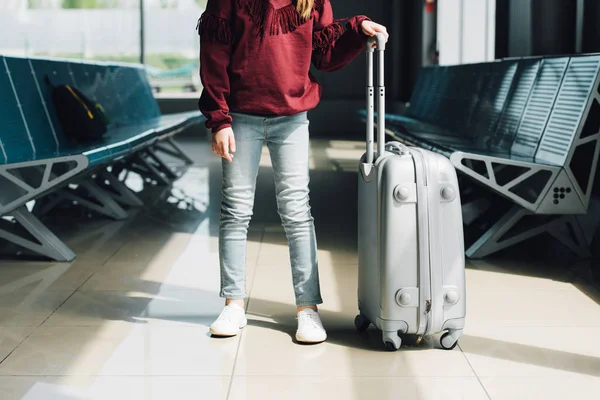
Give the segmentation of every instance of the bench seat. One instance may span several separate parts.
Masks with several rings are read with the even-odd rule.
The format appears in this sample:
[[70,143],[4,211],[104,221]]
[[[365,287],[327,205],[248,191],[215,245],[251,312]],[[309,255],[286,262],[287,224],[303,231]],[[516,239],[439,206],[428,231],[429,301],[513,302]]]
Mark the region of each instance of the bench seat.
[[[600,151],[600,54],[584,54],[571,56],[510,59],[478,64],[426,67],[421,70],[405,115],[386,115],[386,133],[397,140],[442,154],[450,159],[457,170],[481,186],[513,203],[514,207],[467,251],[467,256],[481,257],[544,232],[549,232],[580,255],[589,254],[575,215],[585,215],[588,209]],[[541,224],[524,233],[520,222],[527,216],[540,216]],[[559,226],[572,234],[559,232]],[[366,111],[361,110],[361,117],[366,117]]]
[[[125,168],[141,174],[145,182],[169,184],[179,176],[159,156],[159,152],[165,153],[189,165],[193,160],[173,141],[172,136],[190,126],[201,123],[204,118],[199,111],[162,115],[150,87],[144,68],[140,65],[117,63],[96,63],[59,59],[8,57],[0,56],[0,237],[33,251],[59,261],[70,261],[75,257],[74,253],[46,228],[25,205],[33,200],[36,212],[46,212],[62,198],[114,219],[123,219],[128,215],[123,206],[141,206],[143,202],[114,173]],[[54,85],[67,84],[77,88],[88,97],[102,105],[110,121],[106,135],[96,141],[74,142],[65,136],[58,121],[51,99],[51,87],[46,82],[47,76]],[[28,239],[4,229],[6,216],[11,217],[30,233]]]

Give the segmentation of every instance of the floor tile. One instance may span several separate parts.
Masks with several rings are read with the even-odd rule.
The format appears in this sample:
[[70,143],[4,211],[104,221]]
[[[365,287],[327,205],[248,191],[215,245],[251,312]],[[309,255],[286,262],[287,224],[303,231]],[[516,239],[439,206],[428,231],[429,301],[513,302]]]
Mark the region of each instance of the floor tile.
[[431,349],[405,350],[392,353],[384,351],[380,333],[372,332],[369,339],[361,338],[354,329],[328,331],[328,342],[314,346],[296,345],[293,340],[294,328],[286,322],[272,321],[265,319],[252,319],[243,331],[235,372],[235,376],[312,376],[335,377],[380,377],[385,376],[414,377],[470,377],[474,375],[464,356],[459,350],[449,351]]
[[289,250],[288,245],[286,240],[284,238],[283,240],[279,238],[273,239],[272,235],[268,236],[266,234],[263,238],[259,253],[258,258],[259,263],[268,263],[272,257],[278,257],[289,262]]
[[497,260],[493,261],[469,260],[467,264],[466,277],[469,288],[475,291],[500,290],[506,288],[512,291],[524,291],[528,292],[541,290],[564,291],[578,291],[574,284],[578,278],[577,274],[567,268],[554,266],[545,266],[541,264],[536,265],[528,262],[511,260]]
[[35,285],[38,289],[43,288],[43,290],[76,290],[82,286],[94,273],[100,269],[102,265],[98,263],[79,261],[78,260],[72,263],[44,263],[12,262],[0,263],[0,292],[27,290]]
[[[259,230],[249,230],[248,234],[247,245],[247,252],[246,257],[248,264],[255,265],[257,262],[259,253],[264,244],[263,234],[263,230],[261,229]],[[218,254],[218,241],[216,247]]]
[[[333,263],[324,256],[319,266],[320,283],[323,304],[319,305],[320,310],[329,318],[327,322],[332,325],[337,325],[340,320],[346,321],[343,325],[353,320],[358,311],[357,301],[355,295],[357,288],[357,266],[343,263]],[[286,314],[295,309],[295,300],[291,269],[289,262],[285,264],[259,264],[257,268],[253,286],[252,295],[249,301],[249,312],[274,314],[275,315]]]
[[87,327],[66,327],[42,326],[20,345],[0,366],[0,375],[91,375],[114,376],[178,376],[194,375],[227,376],[232,373],[236,351],[238,346],[238,338],[222,340],[209,338],[207,327],[166,327],[126,324],[106,324],[105,326]]
[[544,377],[485,377],[481,378],[482,383],[487,391],[492,400],[529,400],[536,399],[553,400],[576,399],[595,399],[600,391],[600,378],[587,376],[575,375],[566,375],[560,377],[560,379]]
[[[119,237],[126,240],[126,243],[122,243],[122,248],[125,244],[134,243],[140,241],[147,243],[153,243],[159,245],[170,240],[173,235],[180,234],[192,235],[197,231],[205,218],[193,214],[188,217],[183,213],[178,217],[172,217],[174,221],[170,221],[161,216],[157,215],[157,208],[160,209],[160,205],[165,203],[160,201],[157,206],[142,209],[139,215],[135,217],[129,225],[119,233]],[[161,210],[159,212],[165,213],[169,211]]]
[[256,268],[254,279],[252,294],[249,300],[250,305],[255,299],[272,300],[279,304],[288,304],[291,306],[295,306],[295,301],[291,269],[289,261],[286,263],[258,264]]
[[139,239],[130,241],[111,257],[109,262],[114,263],[123,263],[130,262],[149,263],[153,261],[160,262],[172,262],[180,257],[182,252],[186,250],[191,243],[193,235],[189,233],[184,233],[174,232],[167,238],[158,241]]
[[218,254],[216,239],[196,236],[178,239],[174,237],[172,241],[164,244],[162,249],[153,258],[143,259],[139,258],[128,261],[123,261],[123,255],[112,259],[82,287],[82,291],[105,290],[115,290],[120,291],[135,290],[155,292],[162,286],[168,287],[172,290],[210,289],[214,289],[220,278]]
[[101,326],[107,321],[111,321],[127,323],[140,323],[158,325],[179,325],[208,326],[219,313],[223,306],[223,300],[219,297],[217,292],[200,289],[192,290],[167,290],[168,285],[164,285],[153,293],[135,292],[101,291],[77,292],[58,310],[46,321],[45,325],[56,326]]
[[542,327],[563,327],[567,326],[584,327],[600,327],[600,305],[593,298],[578,290],[533,290],[527,291],[511,290],[511,288],[500,288],[484,290],[480,290],[472,286],[467,281],[467,320],[474,322],[506,327]]
[[0,377],[0,398],[7,400],[99,400],[113,399],[118,400],[124,399],[131,400],[194,400],[199,399],[222,400],[226,399],[230,381],[229,377],[112,377],[92,376],[88,377],[76,376],[61,376],[59,377]]
[[4,290],[0,295],[0,326],[38,326],[60,307],[59,306],[74,292],[59,290],[48,291],[34,283],[28,287],[17,290]]
[[135,223],[134,215],[130,215],[130,218],[120,221],[115,221],[100,217],[82,218],[72,222],[67,226],[60,226],[65,224],[61,221],[72,219],[70,216],[60,218],[55,222],[48,223],[53,229],[54,233],[62,239],[76,255],[76,262],[81,262],[102,264],[118,251],[123,245],[123,236],[126,232],[128,227]]
[[470,324],[465,331],[465,335],[460,340],[460,346],[478,376],[493,377],[520,377],[524,376],[541,377],[567,377],[573,375],[585,375],[600,378],[600,349],[597,344],[600,333],[600,328],[554,327],[550,328],[540,327],[520,327],[516,328],[498,327],[492,327],[486,324]]
[[13,350],[33,332],[37,328],[34,326],[19,326],[15,327],[7,326],[0,326],[0,361],[10,354]]
[[[258,260],[259,264],[287,263],[289,266],[289,252],[287,240],[284,234],[267,234],[264,236]],[[334,261],[339,263],[358,264],[358,253],[351,243],[328,243],[324,240],[317,238],[318,242],[317,246],[319,263],[329,262]]]
[[159,259],[148,262],[126,262],[110,263],[103,267],[88,280],[79,290],[84,292],[93,291],[134,291],[150,293],[158,293],[166,288],[171,291],[178,290],[188,291],[198,289],[207,289],[218,290],[219,278],[218,262],[209,262],[210,254],[199,262],[181,262],[177,260],[163,262]]
[[250,377],[233,377],[230,400],[279,400],[324,399],[365,400],[369,399],[388,400],[406,399],[415,400],[488,400],[487,395],[476,378],[433,378],[367,377],[339,378],[323,377],[254,376]]
[[320,283],[324,303],[319,306],[329,339],[321,345],[306,346],[295,343],[296,318],[295,303],[287,239],[277,211],[271,164],[265,147],[258,178],[255,213],[249,227],[247,253],[248,325],[240,336],[227,339],[210,338],[207,328],[221,310],[218,232],[222,165],[205,143],[191,142],[197,163],[171,188],[145,187],[141,194],[147,206],[132,210],[126,221],[112,221],[80,213],[68,217],[62,209],[49,214],[51,228],[77,252],[77,260],[72,264],[0,262],[0,361],[0,399],[82,400],[87,399],[226,399],[231,380],[231,399],[343,398],[348,399],[487,399],[512,399],[588,399],[600,390],[600,353],[597,343],[600,332],[600,293],[580,269],[505,256],[467,262],[467,325],[459,347],[451,351],[438,350],[437,337],[426,338],[419,348],[405,347],[394,353],[385,352],[380,333],[373,328],[360,335],[355,328],[358,253],[356,220],[347,216],[357,214],[355,198],[357,161],[365,145],[359,142],[315,140],[311,141],[311,205],[317,232]]
[[[172,239],[173,243],[168,242],[163,245],[163,249],[153,258],[142,255],[138,258],[132,257],[132,261],[124,261],[121,255],[110,260],[82,287],[80,291],[134,291],[154,294],[166,291],[187,291],[210,292],[218,293],[220,288],[220,273],[218,251],[218,243],[216,238],[198,235],[194,235],[184,239]],[[249,232],[247,264],[247,290],[250,292],[256,266],[256,259],[260,246],[260,232]]]

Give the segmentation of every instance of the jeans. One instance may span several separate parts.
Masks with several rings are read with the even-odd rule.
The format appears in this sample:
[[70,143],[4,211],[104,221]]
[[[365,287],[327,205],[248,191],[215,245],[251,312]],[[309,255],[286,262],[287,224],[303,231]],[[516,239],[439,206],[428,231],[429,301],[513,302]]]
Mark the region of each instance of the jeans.
[[310,306],[322,303],[319,284],[316,235],[309,202],[309,138],[307,113],[303,112],[292,116],[280,117],[266,117],[235,113],[231,113],[236,149],[232,163],[222,160],[223,179],[219,242],[220,267],[221,271],[221,297],[232,299],[244,299],[246,292],[246,253],[247,233],[253,210],[256,182],[263,145],[265,141],[269,150],[273,167],[278,211],[287,237],[292,271],[293,283],[297,306]]

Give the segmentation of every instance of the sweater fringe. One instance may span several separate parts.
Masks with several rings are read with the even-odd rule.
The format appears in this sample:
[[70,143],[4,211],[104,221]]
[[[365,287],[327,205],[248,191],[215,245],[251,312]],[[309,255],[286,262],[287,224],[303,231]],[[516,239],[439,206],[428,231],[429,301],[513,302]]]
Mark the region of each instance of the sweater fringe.
[[273,11],[272,23],[270,29],[270,35],[286,34],[294,31],[306,21],[296,10],[296,6],[292,3],[292,4]]
[[315,0],[314,9],[315,10],[320,14],[322,14],[325,3],[326,0]]
[[210,14],[203,14],[198,21],[197,27],[198,33],[204,41],[219,42],[225,44],[233,44],[233,34],[230,23],[228,21]]
[[332,23],[326,27],[318,31],[313,34],[313,51],[323,52],[329,49],[339,38],[343,34],[345,30],[343,25],[337,20]]
[[256,25],[261,33],[263,35],[268,12],[272,7],[267,1],[261,0],[237,0],[238,4],[238,7],[242,9],[246,14],[251,19],[252,23]]
[[233,30],[231,29],[231,25],[228,21],[210,14],[202,14],[196,26],[196,29],[202,40],[205,40],[211,42],[217,42],[225,44],[233,44]]
[[[294,2],[282,8],[276,9],[266,0],[237,0],[238,5],[258,28],[261,36],[267,34],[271,36],[290,33],[294,31],[309,20],[304,18],[298,13]],[[320,3],[322,8],[323,0],[316,0],[315,5],[315,10]],[[266,25],[269,20],[269,26]]]

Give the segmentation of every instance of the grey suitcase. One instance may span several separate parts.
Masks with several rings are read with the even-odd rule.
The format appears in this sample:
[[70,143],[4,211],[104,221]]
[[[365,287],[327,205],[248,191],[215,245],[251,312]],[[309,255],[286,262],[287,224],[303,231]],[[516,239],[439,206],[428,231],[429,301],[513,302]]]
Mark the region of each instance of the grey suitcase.
[[[400,349],[403,335],[429,336],[441,333],[440,344],[443,349],[453,349],[462,334],[465,322],[465,265],[462,214],[456,170],[447,158],[423,149],[405,146],[397,142],[385,143],[385,91],[383,79],[383,66],[385,39],[381,36],[369,41],[367,48],[368,83],[367,90],[367,149],[360,162],[358,189],[358,250],[359,254],[358,299],[359,314],[354,321],[358,330],[366,330],[371,323],[382,331],[383,342],[389,351]],[[373,155],[374,119],[374,97],[377,97],[377,154]],[[378,86],[373,85],[373,43],[378,53]]]

